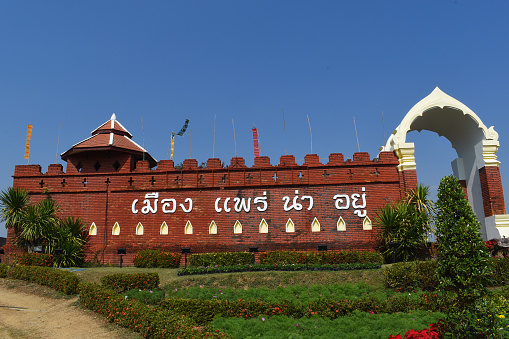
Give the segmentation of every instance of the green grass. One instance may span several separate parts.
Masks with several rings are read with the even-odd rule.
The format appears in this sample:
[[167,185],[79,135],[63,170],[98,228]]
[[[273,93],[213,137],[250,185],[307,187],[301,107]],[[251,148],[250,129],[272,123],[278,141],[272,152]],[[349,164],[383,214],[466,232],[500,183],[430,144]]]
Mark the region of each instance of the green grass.
[[283,271],[249,272],[225,274],[214,274],[195,276],[185,276],[181,277],[177,276],[178,269],[152,268],[120,267],[96,267],[74,272],[85,281],[100,284],[100,279],[106,275],[120,273],[137,273],[158,272],[160,279],[160,287],[170,289],[189,287],[199,287],[200,285],[217,288],[224,288],[243,289],[265,287],[270,289],[274,289],[280,286],[301,285],[325,285],[339,283],[339,284],[348,283],[352,284],[363,283],[375,289],[384,289],[383,278],[383,267],[379,269],[344,271],[309,271],[287,272]]
[[351,316],[343,317],[333,320],[329,320],[316,316],[309,318],[294,319],[283,316],[261,317],[251,319],[229,318],[222,318],[218,317],[212,321],[211,325],[237,338],[315,338],[370,339],[387,338],[392,334],[399,334],[403,336],[405,332],[411,329],[421,330],[427,327],[431,323],[435,322],[444,317],[444,314],[421,311],[416,311],[409,313],[387,314],[372,314],[356,311]]
[[306,304],[312,301],[320,299],[327,299],[336,300],[358,298],[369,296],[377,296],[385,298],[387,294],[364,283],[354,284],[347,283],[343,284],[336,284],[318,285],[287,285],[279,286],[275,289],[270,289],[266,287],[251,288],[247,289],[219,288],[203,286],[195,287],[168,289],[166,291],[166,298],[202,299],[207,300],[213,299],[222,300],[235,300],[239,299],[246,300],[262,300],[266,302],[278,302],[285,300],[300,304]]

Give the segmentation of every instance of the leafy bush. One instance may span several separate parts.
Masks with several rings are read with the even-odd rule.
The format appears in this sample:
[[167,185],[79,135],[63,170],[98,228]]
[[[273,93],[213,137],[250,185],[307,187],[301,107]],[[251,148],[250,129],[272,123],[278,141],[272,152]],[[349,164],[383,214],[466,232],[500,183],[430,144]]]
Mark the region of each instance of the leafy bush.
[[350,251],[309,252],[289,251],[270,251],[260,254],[259,258],[261,264],[321,264],[323,257],[325,265],[326,264],[334,265],[348,263],[383,263],[383,257],[379,252],[367,251],[358,251],[352,250]]
[[[413,261],[415,262],[397,263],[385,268],[384,274],[385,287],[400,291],[409,291],[417,289],[428,291],[435,291],[439,286],[439,280],[435,273],[438,267],[438,261]],[[509,258],[489,258],[489,261],[493,263],[494,269],[490,275],[490,286],[503,286],[509,282]]]
[[161,302],[161,301],[164,297],[164,291],[160,290],[148,290],[132,289],[127,292],[127,298],[131,300],[133,299],[143,303],[146,304],[152,305],[156,305]]
[[6,264],[0,264],[0,278],[5,278],[7,277],[8,267],[10,267]]
[[385,287],[400,291],[411,291],[417,289],[428,291],[435,291],[438,287],[438,280],[435,274],[438,264],[436,261],[416,261],[412,262],[405,262],[393,264],[385,269],[384,274]]
[[79,290],[79,301],[83,306],[104,316],[108,321],[120,326],[127,328],[140,333],[145,337],[174,338],[230,338],[229,336],[214,329],[208,326],[198,328],[194,322],[190,319],[176,314],[169,310],[162,310],[152,306],[148,306],[134,300],[128,300],[114,291],[92,283],[81,283]]
[[131,289],[141,289],[152,290],[157,288],[159,284],[159,275],[156,273],[147,273],[125,274],[120,273],[118,274],[113,274],[105,276],[101,278],[101,284],[106,287],[116,291],[120,293],[127,291]]
[[196,267],[203,266],[205,267],[210,266],[227,266],[240,264],[241,265],[247,265],[253,263],[254,255],[253,253],[245,252],[216,252],[218,253],[213,253],[191,254],[189,257],[189,264]]
[[18,262],[20,265],[29,266],[37,266],[52,267],[54,262],[54,258],[53,255],[49,254],[35,253],[26,253],[28,254],[23,254],[18,256],[17,258]]
[[7,277],[13,279],[18,279],[50,287],[56,290],[69,295],[71,294],[75,294],[78,288],[79,280],[78,276],[74,273],[53,268],[32,266],[26,266],[19,265],[15,266],[10,266],[7,271]]
[[137,253],[134,259],[134,264],[136,267],[147,268],[178,268],[180,263],[181,255],[176,253],[162,252],[159,250],[152,250],[148,249]]
[[492,258],[493,265],[494,269],[491,278],[492,285],[501,286],[509,284],[509,257],[504,258]]
[[436,230],[438,249],[438,262],[437,275],[440,283],[439,287],[441,291],[457,294],[458,303],[454,309],[449,310],[445,321],[446,331],[456,337],[467,338],[478,338],[479,336],[494,337],[493,322],[495,315],[491,313],[489,307],[484,307],[482,301],[488,292],[487,287],[490,282],[493,265],[489,259],[490,251],[486,247],[480,235],[480,224],[466,199],[462,188],[457,178],[451,175],[443,178],[440,183],[438,192],[436,226]]

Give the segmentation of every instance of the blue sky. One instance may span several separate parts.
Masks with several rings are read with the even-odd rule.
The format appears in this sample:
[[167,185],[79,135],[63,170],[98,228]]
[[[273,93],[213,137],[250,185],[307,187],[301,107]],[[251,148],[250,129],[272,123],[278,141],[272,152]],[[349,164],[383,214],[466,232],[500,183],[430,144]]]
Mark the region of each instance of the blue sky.
[[[313,137],[313,151],[326,161],[329,154],[339,152],[350,158],[357,149],[353,119],[355,115],[360,148],[375,158],[379,148],[413,105],[426,96],[437,86],[472,109],[488,127],[494,125],[501,144],[498,154],[503,182],[509,182],[508,108],[509,90],[509,1],[424,0],[379,1],[13,1],[0,1],[0,138],[3,154],[0,170],[0,190],[10,187],[15,165],[28,163],[23,159],[27,124],[33,124],[30,164],[41,164],[44,173],[50,163],[55,163],[60,128],[59,154],[90,135],[91,131],[109,119],[112,113],[157,160],[166,160],[171,130],[178,131],[186,118],[190,118],[190,130],[176,141],[174,160],[178,163],[191,156],[201,163],[214,155],[227,163],[235,154],[232,119],[235,125],[237,155],[245,158],[247,166],[253,164],[252,128],[255,123],[259,132],[261,154],[269,156],[274,165],[285,152],[282,108],[285,113],[287,154],[293,154],[300,163],[311,150],[307,115],[310,120]],[[431,132],[412,132],[407,139],[415,142],[419,181],[437,187],[440,178],[451,173],[450,163],[456,156],[448,141]],[[0,226],[0,236],[5,236],[5,229]],[[214,149],[214,115],[216,136]]]

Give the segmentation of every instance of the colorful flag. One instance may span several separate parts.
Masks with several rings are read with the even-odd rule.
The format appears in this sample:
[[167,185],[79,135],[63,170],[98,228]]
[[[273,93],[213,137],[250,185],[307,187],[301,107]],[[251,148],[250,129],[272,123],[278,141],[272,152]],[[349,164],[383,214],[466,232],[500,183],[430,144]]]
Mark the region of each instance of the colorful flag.
[[172,132],[171,139],[171,149],[170,160],[173,160],[174,148],[174,138],[175,136]]
[[182,128],[177,134],[177,135],[182,136],[183,136],[183,135],[186,131],[188,127],[189,121],[189,119],[186,119],[185,122],[184,126]]
[[27,136],[26,141],[25,154],[24,158],[27,159],[29,159],[30,146],[31,134],[33,125],[28,125],[27,130]]
[[259,148],[258,135],[256,126],[254,126],[252,130],[253,136],[254,151],[254,155],[255,157],[259,157]]

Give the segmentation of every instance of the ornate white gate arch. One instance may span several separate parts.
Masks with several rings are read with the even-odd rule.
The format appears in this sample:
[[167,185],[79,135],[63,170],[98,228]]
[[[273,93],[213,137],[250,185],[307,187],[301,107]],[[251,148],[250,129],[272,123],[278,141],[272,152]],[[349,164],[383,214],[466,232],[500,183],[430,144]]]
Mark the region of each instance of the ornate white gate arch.
[[453,173],[460,181],[466,190],[469,202],[481,223],[482,236],[486,239],[509,237],[509,215],[506,215],[499,165],[496,154],[499,146],[498,134],[493,127],[487,128],[476,114],[465,105],[442,91],[437,87],[433,92],[416,104],[406,115],[387,141],[382,151],[394,151],[399,160],[398,170],[405,177],[416,178],[416,166],[414,154],[414,144],[406,141],[407,133],[413,131],[429,130],[447,138],[459,157],[452,162]]

